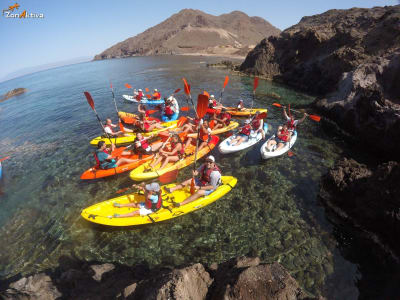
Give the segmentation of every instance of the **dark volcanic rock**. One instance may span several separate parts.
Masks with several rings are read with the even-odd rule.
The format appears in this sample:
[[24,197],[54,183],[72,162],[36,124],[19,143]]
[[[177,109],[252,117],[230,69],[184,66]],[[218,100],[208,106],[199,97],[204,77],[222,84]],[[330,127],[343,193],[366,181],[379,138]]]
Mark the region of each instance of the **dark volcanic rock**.
[[398,260],[400,256],[400,245],[397,238],[400,234],[400,163],[393,161],[379,165],[375,170],[371,170],[364,165],[362,165],[353,160],[344,158],[336,163],[335,167],[328,172],[322,179],[320,194],[322,201],[326,206],[344,219],[348,221],[395,258]]
[[201,53],[208,54],[242,56],[246,55],[251,48],[263,38],[273,35],[278,35],[280,31],[262,18],[256,17],[250,17],[242,12],[236,11],[218,16],[207,14],[199,10],[188,9],[184,9],[161,23],[133,37],[127,39],[111,47],[100,54],[96,55],[94,60],[127,57],[141,55],[177,54],[194,53]]
[[23,88],[17,88],[10,91],[3,95],[2,99],[0,99],[0,102],[4,101],[10,98],[21,94],[27,92],[27,89]]

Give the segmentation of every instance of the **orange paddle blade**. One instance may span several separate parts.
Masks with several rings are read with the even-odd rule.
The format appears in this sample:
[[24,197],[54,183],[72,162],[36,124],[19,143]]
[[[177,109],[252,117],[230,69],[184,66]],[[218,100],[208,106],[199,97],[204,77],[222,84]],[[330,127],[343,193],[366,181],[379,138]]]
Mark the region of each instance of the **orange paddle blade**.
[[145,91],[148,92],[149,92],[149,88],[145,88]]
[[207,96],[209,99],[210,96],[208,92],[206,91],[204,91],[203,94]]
[[211,120],[209,123],[209,126],[212,130],[214,128],[215,124],[215,120]]
[[159,110],[147,110],[146,113],[151,114],[153,114]]
[[267,117],[267,113],[265,112],[261,113],[255,118],[258,120],[259,120],[263,119]]
[[190,109],[190,107],[186,106],[187,107],[183,107],[179,110],[184,111],[189,111]]
[[181,89],[182,88],[179,88],[175,90],[173,94],[174,94],[178,93]]
[[196,110],[199,118],[203,118],[207,111],[208,105],[208,98],[206,95],[200,94],[199,93],[197,102],[197,106]]
[[111,153],[111,155],[114,159],[115,158],[121,155],[123,151],[127,148],[125,147],[121,147],[116,149]]
[[159,176],[159,181],[163,184],[167,184],[175,181],[177,178],[179,171],[179,169],[176,169]]
[[181,116],[178,121],[177,123],[177,127],[182,127],[180,126],[184,125],[187,120],[187,117]]
[[271,104],[277,107],[282,107],[282,105],[278,103],[275,103]]
[[318,122],[321,120],[321,117],[316,115],[309,115],[310,119],[311,119]]
[[91,106],[92,110],[95,110],[94,102],[92,97],[90,93],[86,91],[85,90],[84,94],[86,97],[88,104]]
[[258,77],[256,77],[254,78],[253,91],[255,91],[257,89],[258,85],[258,79],[259,81]]
[[112,90],[113,87],[111,81],[110,82],[110,87]]
[[190,189],[190,193],[193,195],[195,192],[195,180],[193,176],[192,179]]
[[120,119],[119,121],[119,125],[120,131],[124,132],[125,130],[125,129]]
[[189,95],[190,93],[190,88],[185,78],[182,78],[182,79],[184,83],[184,90],[186,95]]
[[1,158],[0,161],[1,162],[5,160],[10,158],[10,156],[6,156],[8,157]]
[[147,99],[152,99],[152,96],[149,94],[147,94],[145,95]]
[[224,89],[228,83],[229,79],[228,75],[227,77],[226,75],[223,87]]
[[125,86],[127,88],[132,89],[132,86],[130,84],[126,83]]

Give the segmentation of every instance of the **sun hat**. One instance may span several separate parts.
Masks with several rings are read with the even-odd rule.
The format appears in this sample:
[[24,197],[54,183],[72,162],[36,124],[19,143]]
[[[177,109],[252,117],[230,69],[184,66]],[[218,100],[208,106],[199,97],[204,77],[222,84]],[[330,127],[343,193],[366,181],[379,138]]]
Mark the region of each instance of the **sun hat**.
[[158,183],[156,182],[155,182],[145,185],[145,189],[149,191],[151,191],[158,192],[160,189],[160,187]]
[[138,89],[138,91],[142,91],[142,89]]
[[244,124],[245,123],[246,124],[250,124],[250,120],[249,119],[245,120]]
[[207,157],[206,160],[207,161],[215,162],[215,160],[214,156],[211,155]]
[[154,91],[157,92],[159,90],[155,88]]
[[213,99],[214,99],[214,95],[211,95],[210,98]]

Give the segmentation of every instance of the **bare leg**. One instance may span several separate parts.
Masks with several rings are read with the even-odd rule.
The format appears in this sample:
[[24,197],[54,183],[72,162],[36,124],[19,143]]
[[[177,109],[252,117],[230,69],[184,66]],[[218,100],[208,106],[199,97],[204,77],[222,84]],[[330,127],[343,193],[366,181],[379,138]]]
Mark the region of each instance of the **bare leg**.
[[112,217],[116,218],[119,218],[132,217],[140,215],[140,214],[139,210],[137,210],[130,213],[122,214],[116,214]]
[[116,166],[119,166],[123,164],[126,164],[135,162],[136,160],[133,159],[121,158],[116,162]]
[[166,157],[166,158],[162,164],[160,168],[161,169],[165,167],[169,162],[175,162],[179,161],[179,157],[177,156],[168,156],[170,157]]
[[161,142],[157,143],[156,143],[152,145],[151,146],[153,152],[158,151],[161,147],[163,143]]
[[284,147],[284,144],[282,143],[278,143],[278,145],[275,151],[278,151]]
[[202,142],[199,147],[198,151],[202,150],[203,148],[207,146],[207,142]]
[[198,190],[196,193],[190,196],[185,200],[180,203],[180,206],[187,204],[199,198],[204,195],[205,195],[206,191],[207,190]]
[[159,164],[165,157],[165,156],[161,154],[154,162],[150,164],[150,167],[153,168]]
[[173,193],[173,191],[181,189],[186,186],[190,184],[191,184],[192,179],[191,178],[173,187],[169,188],[171,193],[172,191]]

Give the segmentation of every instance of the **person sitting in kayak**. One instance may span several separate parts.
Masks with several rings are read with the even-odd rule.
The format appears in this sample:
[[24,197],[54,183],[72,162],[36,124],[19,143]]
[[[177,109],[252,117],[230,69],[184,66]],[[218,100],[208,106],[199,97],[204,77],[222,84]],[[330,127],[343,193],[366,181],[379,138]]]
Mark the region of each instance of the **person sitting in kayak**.
[[143,92],[142,89],[139,89],[137,95],[135,97],[136,100],[138,101],[142,100],[143,96]]
[[145,170],[148,171],[153,170],[153,168],[157,166],[161,161],[162,163],[159,169],[163,169],[169,162],[175,163],[183,158],[185,153],[183,143],[177,134],[174,134],[171,139],[170,146],[171,151],[164,150],[164,148],[160,149],[159,152],[160,156],[152,163],[150,164],[149,169]]
[[105,123],[104,128],[105,133],[112,137],[123,136],[125,132],[133,132],[133,130],[126,128],[124,128],[124,131],[120,131],[114,132],[112,128],[114,128],[118,126],[114,124],[113,125],[111,119],[108,118]]
[[154,89],[154,94],[153,92],[152,99],[155,100],[160,100],[161,98],[161,96],[160,91],[159,93],[157,89]]
[[222,108],[221,111],[217,118],[216,114],[214,114],[213,120],[218,123],[214,126],[214,130],[218,129],[223,128],[230,125],[231,119],[231,114],[228,113],[226,109],[227,108]]
[[263,119],[259,119],[258,116],[260,113],[257,111],[252,121],[251,122],[252,130],[257,134],[259,131],[262,135],[262,139],[265,139],[265,133],[263,128],[264,124],[264,123]]
[[[290,137],[296,129],[296,127],[304,121],[308,115],[307,113],[304,113],[303,117],[301,119],[297,120],[294,119],[292,115],[290,117],[286,112],[286,106],[283,106],[283,115],[284,117],[287,121],[287,125],[288,129],[290,132]],[[280,127],[277,129],[282,129],[282,127]]]
[[[277,136],[276,134],[275,138],[269,140],[266,146],[266,150],[269,151],[277,151],[284,147],[289,141],[290,143],[291,136],[290,132],[288,129],[287,123],[282,126],[278,127]],[[275,145],[277,145],[276,147],[275,149]]]
[[150,132],[157,128],[158,129],[162,129],[164,128],[159,122],[155,121],[147,120],[145,116],[145,114],[141,113],[139,116],[138,127],[144,132]]
[[[203,196],[208,196],[217,189],[221,182],[221,171],[215,163],[215,157],[211,155],[206,158],[206,162],[200,166],[197,170],[193,171],[193,176],[200,175],[200,178],[195,178],[195,186],[196,192],[183,201],[179,203],[173,202],[174,207],[179,207],[189,203]],[[166,193],[171,193],[175,191],[191,185],[192,179],[191,178],[171,188],[165,188]]]
[[141,216],[145,216],[155,212],[162,207],[162,199],[161,190],[159,184],[155,182],[146,185],[143,183],[140,185],[133,184],[131,188],[136,188],[140,190],[144,193],[144,202],[136,203],[126,203],[128,204],[113,203],[113,207],[130,207],[137,208],[139,209],[129,213],[123,214],[114,214],[108,218],[119,218]]
[[197,129],[197,127],[199,123],[200,119],[196,118],[192,118],[188,116],[187,115],[188,122],[181,127],[181,131],[187,133],[195,133]]
[[252,129],[250,122],[250,120],[246,120],[245,123],[246,124],[242,127],[241,128],[238,134],[230,143],[230,145],[234,146],[238,146],[239,145],[246,140],[248,140],[249,137]]
[[[97,164],[98,167],[102,169],[108,169],[117,167],[123,164],[131,163],[135,161],[136,160],[125,158],[121,158],[117,159],[112,157],[111,153],[115,150],[115,145],[111,143],[111,151],[107,150],[106,143],[103,141],[99,141],[97,146],[98,148],[95,152],[94,154]],[[125,151],[120,155],[131,155],[131,151]]]
[[157,143],[153,143],[151,146],[148,141],[151,137],[152,139],[153,135],[146,138],[140,133],[137,133],[134,142],[133,141],[135,151],[139,154],[150,155],[154,153],[159,150],[163,143],[161,142]]
[[[196,130],[195,132],[197,133],[198,126],[201,126],[200,127],[199,132],[199,141],[201,142],[199,146],[198,151],[202,150],[203,148],[207,146],[211,138],[211,130],[208,125],[208,122],[205,120],[201,119],[199,123],[199,124],[200,125],[196,126]],[[194,140],[196,143],[196,138],[194,138],[188,137],[188,138],[185,145],[185,149],[187,148],[189,144],[191,144]]]
[[172,94],[167,100],[171,103],[172,109],[175,113],[178,112],[179,112],[179,105],[177,100]]
[[244,111],[245,109],[243,100],[241,100],[238,102],[237,109],[239,111]]
[[165,103],[163,111],[163,115],[167,117],[170,121],[175,113],[174,109],[171,102],[165,98],[164,99]]
[[145,107],[145,104],[140,103],[138,106],[138,110],[139,114],[142,113],[144,113],[146,118],[150,116],[149,115],[146,105]]

